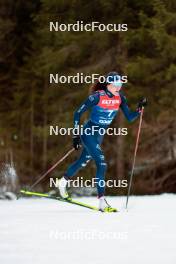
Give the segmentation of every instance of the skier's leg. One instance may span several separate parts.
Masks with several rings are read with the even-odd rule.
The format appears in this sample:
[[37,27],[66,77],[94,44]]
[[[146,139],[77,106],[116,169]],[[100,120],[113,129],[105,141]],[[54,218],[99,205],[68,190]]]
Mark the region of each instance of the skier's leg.
[[62,178],[59,180],[57,186],[59,190],[60,194],[63,198],[67,198],[68,196],[67,189],[66,191],[67,184],[69,179],[74,176],[79,169],[86,166],[89,161],[90,161],[91,157],[88,153],[86,149],[87,148],[83,148],[83,150],[78,160],[77,160],[72,164],[69,167]]
[[92,136],[86,136],[82,137],[82,140],[87,151],[95,162],[96,164],[97,170],[96,175],[97,189],[99,198],[100,197],[104,195],[105,189],[104,183],[106,168],[107,170],[107,165],[105,159],[103,151],[101,150],[100,143],[101,143],[103,138],[101,137],[94,136],[90,135]]
[[[87,148],[87,146],[91,140],[92,136],[83,136],[82,139],[83,149],[81,154],[79,158],[75,162],[70,165],[64,175],[65,179],[69,180],[69,178],[73,177],[81,168],[86,166],[89,161],[91,160],[91,156],[88,151]],[[103,136],[98,134],[96,137],[97,139],[97,143],[101,144],[103,139]],[[83,139],[86,138],[86,140]]]
[[85,147],[84,147],[80,156],[78,160],[77,160],[69,166],[67,170],[64,175],[64,176],[67,180],[74,176],[81,168],[86,166],[87,164],[91,159],[91,157]]
[[83,138],[84,144],[88,152],[95,161],[97,169],[96,176],[97,189],[98,193],[99,203],[99,207],[100,211],[105,212],[114,212],[118,211],[116,209],[111,207],[107,202],[104,196],[105,190],[105,175],[107,167],[103,151],[101,149],[100,144],[102,143],[103,137],[99,135],[97,136],[85,137]]

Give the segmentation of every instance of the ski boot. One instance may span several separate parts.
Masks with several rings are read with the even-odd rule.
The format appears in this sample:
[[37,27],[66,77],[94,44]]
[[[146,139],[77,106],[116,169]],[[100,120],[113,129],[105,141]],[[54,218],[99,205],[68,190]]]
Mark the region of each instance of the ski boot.
[[63,199],[68,199],[69,197],[69,196],[66,189],[68,181],[69,180],[66,180],[63,176],[62,178],[57,180],[57,187],[59,191],[60,195]]
[[117,209],[116,208],[112,208],[107,202],[104,196],[103,196],[99,198],[99,210],[102,212],[117,212]]

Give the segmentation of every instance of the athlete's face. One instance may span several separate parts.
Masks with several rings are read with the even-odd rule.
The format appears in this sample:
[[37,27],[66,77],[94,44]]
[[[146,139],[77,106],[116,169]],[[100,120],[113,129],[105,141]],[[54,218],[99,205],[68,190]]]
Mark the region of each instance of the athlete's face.
[[108,90],[114,95],[118,95],[120,90],[121,90],[121,85],[117,86],[116,86],[112,84],[108,84],[107,87]]

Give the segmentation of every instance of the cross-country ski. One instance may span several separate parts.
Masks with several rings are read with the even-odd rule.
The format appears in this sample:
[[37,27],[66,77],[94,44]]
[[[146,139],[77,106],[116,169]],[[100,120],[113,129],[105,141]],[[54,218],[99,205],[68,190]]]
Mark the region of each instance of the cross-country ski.
[[[92,206],[85,203],[80,202],[68,197],[69,198],[65,198],[65,199],[58,196],[56,196],[44,193],[33,192],[25,190],[20,190],[20,193],[27,196],[33,196],[46,198],[51,199],[57,200],[63,202],[69,203],[79,206],[89,209],[97,211],[100,211],[98,207]],[[105,212],[116,212],[119,210],[108,210]]]

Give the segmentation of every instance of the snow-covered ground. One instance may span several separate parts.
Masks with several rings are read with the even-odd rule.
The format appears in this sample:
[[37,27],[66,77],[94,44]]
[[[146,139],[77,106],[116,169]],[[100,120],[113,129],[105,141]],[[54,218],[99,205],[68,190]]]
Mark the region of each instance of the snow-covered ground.
[[[23,199],[12,201],[0,201],[0,264],[41,264],[58,263],[85,264],[118,264],[142,264],[147,263],[172,264],[176,264],[176,195],[167,194],[156,196],[145,196],[131,197],[129,203],[129,208],[128,212],[124,210],[125,197],[109,198],[108,202],[122,210],[118,213],[103,213],[94,211],[73,205],[43,198],[38,199]],[[96,206],[96,198],[84,198],[77,199],[88,203]]]

